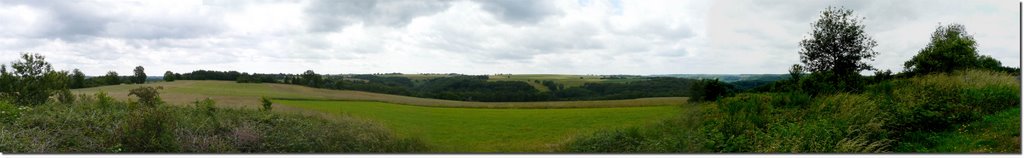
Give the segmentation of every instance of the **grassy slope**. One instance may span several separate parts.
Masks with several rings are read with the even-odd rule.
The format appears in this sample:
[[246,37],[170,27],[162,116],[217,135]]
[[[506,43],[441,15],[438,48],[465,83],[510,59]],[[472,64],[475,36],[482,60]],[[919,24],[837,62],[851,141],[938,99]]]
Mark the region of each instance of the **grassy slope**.
[[184,104],[208,97],[218,100],[219,105],[253,108],[259,105],[258,98],[262,96],[277,98],[332,100],[376,101],[400,104],[439,107],[465,107],[488,108],[566,108],[589,107],[623,107],[669,105],[679,105],[685,103],[686,98],[680,97],[644,98],[639,99],[596,101],[568,101],[546,102],[470,102],[423,98],[355,91],[319,89],[293,85],[281,84],[242,84],[229,81],[176,81],[172,82],[162,82],[139,85],[121,85],[97,87],[73,90],[75,94],[84,93],[90,94],[95,92],[104,91],[118,99],[126,99],[130,97],[127,95],[128,89],[141,86],[162,86],[161,97],[166,101],[173,104]]
[[274,103],[337,114],[348,114],[359,117],[379,120],[401,135],[422,138],[434,151],[447,152],[528,152],[551,151],[574,135],[599,130],[641,125],[665,119],[679,113],[679,106],[638,107],[622,108],[545,109],[487,109],[465,108],[443,108],[412,106],[375,102],[341,101],[312,101],[278,100]]
[[972,152],[983,153],[987,152],[1004,153],[1020,153],[1021,143],[1021,108],[1013,108],[994,114],[986,116],[981,120],[959,126],[954,131],[928,132],[913,133],[909,138],[913,141],[901,143],[896,146],[896,151],[901,152]]

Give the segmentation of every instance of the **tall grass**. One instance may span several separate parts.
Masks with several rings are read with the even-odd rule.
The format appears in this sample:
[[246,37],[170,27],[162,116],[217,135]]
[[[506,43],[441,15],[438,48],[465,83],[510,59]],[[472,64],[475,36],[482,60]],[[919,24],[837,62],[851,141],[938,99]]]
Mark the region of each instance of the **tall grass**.
[[[1008,74],[986,71],[968,70],[945,74],[937,74],[907,79],[891,80],[868,86],[864,93],[857,94],[843,93],[813,97],[799,93],[747,93],[696,106],[707,106],[703,112],[697,112],[701,117],[683,117],[661,124],[640,128],[604,131],[578,137],[565,145],[565,150],[575,152],[734,152],[807,153],[888,152],[918,151],[938,152],[961,151],[975,151],[1020,152],[1020,142],[1002,138],[997,144],[996,149],[977,150],[942,148],[934,150],[921,150],[937,146],[952,145],[948,140],[946,144],[926,143],[915,143],[923,141],[935,142],[921,137],[933,136],[937,132],[955,130],[956,126],[979,121],[997,112],[1020,106],[1020,81]],[[1020,115],[1003,115],[1019,120]]]
[[11,153],[68,153],[153,152],[208,152],[225,153],[244,152],[249,153],[356,152],[408,152],[425,151],[423,144],[416,139],[398,138],[388,130],[376,123],[345,117],[329,120],[317,117],[294,114],[285,114],[243,109],[220,109],[208,104],[216,104],[211,101],[203,101],[191,106],[159,106],[155,107],[137,106],[132,103],[111,100],[108,96],[100,95],[96,97],[82,95],[73,103],[51,103],[20,111],[20,115],[10,121],[0,122],[0,152]]

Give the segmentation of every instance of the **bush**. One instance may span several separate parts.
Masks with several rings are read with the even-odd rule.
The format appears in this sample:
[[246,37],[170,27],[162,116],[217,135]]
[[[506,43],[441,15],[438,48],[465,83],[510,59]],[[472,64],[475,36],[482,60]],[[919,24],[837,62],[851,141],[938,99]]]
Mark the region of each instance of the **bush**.
[[175,142],[175,135],[172,133],[174,128],[170,121],[176,119],[172,116],[167,114],[164,109],[156,108],[140,108],[131,112],[128,117],[133,119],[126,120],[126,125],[121,127],[119,135],[120,145],[127,152],[179,152],[178,146]]
[[162,85],[155,88],[153,87],[146,86],[144,87],[140,87],[132,89],[129,91],[129,95],[134,95],[138,97],[138,102],[140,105],[144,105],[150,107],[154,107],[157,105],[162,103],[161,99],[160,99],[158,90],[162,89]]
[[262,110],[265,111],[271,111],[272,109],[272,103],[270,99],[266,97],[261,97],[262,106]]
[[0,100],[0,123],[4,123],[4,124],[13,122],[13,121],[18,119],[20,117],[21,113],[24,109],[16,106],[8,101]]
[[124,152],[186,152],[225,153],[246,152],[279,153],[283,152],[296,153],[316,152],[321,153],[352,152],[409,152],[426,151],[426,146],[417,139],[399,138],[379,124],[344,116],[336,117],[329,120],[314,116],[262,112],[244,109],[216,109],[202,108],[216,106],[213,100],[200,100],[196,106],[174,106],[142,107],[134,108],[121,101],[100,99],[108,96],[102,93],[96,95],[96,99],[76,99],[79,105],[67,106],[62,103],[52,102],[22,111],[20,116],[8,125],[0,125],[0,152],[11,153],[50,152],[85,152],[89,153]]

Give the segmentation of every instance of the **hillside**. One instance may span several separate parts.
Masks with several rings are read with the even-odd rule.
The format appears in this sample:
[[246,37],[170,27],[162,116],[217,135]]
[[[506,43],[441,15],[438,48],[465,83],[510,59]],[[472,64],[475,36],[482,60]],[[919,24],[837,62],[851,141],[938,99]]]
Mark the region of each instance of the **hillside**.
[[208,97],[218,101],[219,105],[235,107],[254,107],[258,104],[258,98],[262,96],[280,99],[323,100],[375,101],[400,104],[436,107],[492,108],[571,108],[594,107],[624,107],[670,105],[680,105],[686,102],[686,97],[670,97],[648,98],[621,100],[585,101],[521,102],[475,102],[444,100],[355,91],[318,89],[294,85],[280,84],[265,84],[239,83],[228,81],[200,81],[180,80],[172,82],[160,82],[137,85],[122,85],[106,86],[71,90],[77,94],[90,94],[103,91],[118,99],[128,99],[128,89],[143,86],[160,86],[164,88],[161,92],[164,101],[174,104],[185,104]]

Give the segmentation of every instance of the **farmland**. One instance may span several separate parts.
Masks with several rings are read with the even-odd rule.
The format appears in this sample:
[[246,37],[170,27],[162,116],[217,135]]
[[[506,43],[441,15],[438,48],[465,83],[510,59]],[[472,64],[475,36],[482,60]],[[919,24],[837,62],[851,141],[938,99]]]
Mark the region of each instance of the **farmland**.
[[161,95],[166,102],[173,104],[187,104],[199,99],[210,98],[217,100],[219,105],[231,107],[244,107],[248,108],[258,106],[258,98],[264,96],[274,98],[325,100],[345,100],[376,101],[400,104],[424,106],[443,107],[505,108],[563,108],[586,107],[623,107],[644,106],[677,105],[685,103],[686,97],[670,97],[646,98],[622,100],[582,101],[521,102],[474,102],[434,99],[346,90],[332,90],[312,88],[302,86],[282,84],[245,84],[226,81],[177,81],[173,82],[161,82],[138,85],[123,85],[107,86],[72,90],[73,93],[90,94],[103,91],[118,99],[128,99],[128,89],[144,86],[160,86],[164,88]]
[[347,115],[379,121],[395,131],[400,136],[421,138],[435,152],[553,152],[559,145],[573,136],[600,130],[614,129],[642,125],[668,118],[680,112],[679,106],[634,107],[626,108],[586,108],[564,109],[490,109],[468,108],[444,108],[413,106],[376,102],[354,101],[275,100],[275,103],[334,114]]

